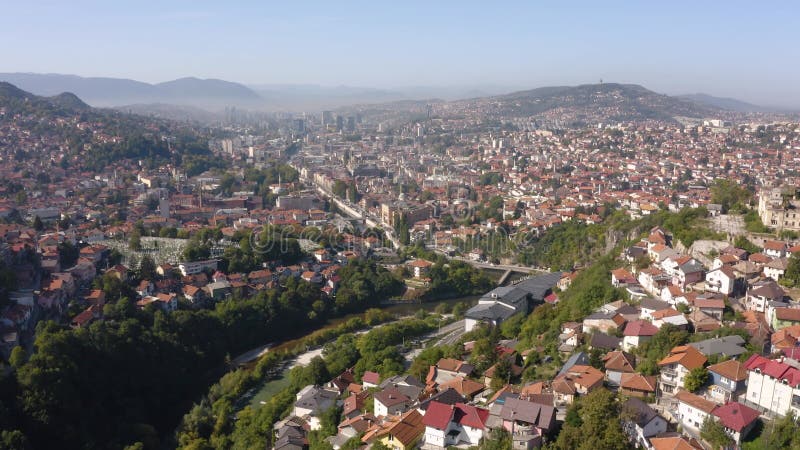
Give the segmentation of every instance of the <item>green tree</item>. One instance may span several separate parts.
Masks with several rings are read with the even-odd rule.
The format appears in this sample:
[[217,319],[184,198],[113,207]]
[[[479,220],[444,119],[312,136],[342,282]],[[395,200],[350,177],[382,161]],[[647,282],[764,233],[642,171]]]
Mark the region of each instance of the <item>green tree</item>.
[[381,441],[379,440],[372,443],[371,448],[373,450],[392,450],[387,446]]
[[508,450],[512,448],[513,444],[510,433],[502,428],[491,431],[489,436],[482,441],[479,446],[479,450]]
[[44,225],[41,219],[37,214],[33,219],[32,226],[36,231],[41,231],[44,229]]
[[141,242],[141,236],[138,230],[134,229],[131,233],[128,244],[130,249],[134,251],[139,251],[142,249]]
[[156,277],[156,269],[157,267],[153,259],[150,255],[144,255],[141,260],[139,264],[138,271],[138,278],[144,280],[154,280]]
[[733,439],[727,434],[723,426],[710,416],[708,416],[704,421],[701,428],[701,438],[710,444],[714,450],[727,448],[734,444]]
[[711,187],[712,202],[722,206],[723,213],[727,213],[730,210],[741,211],[745,211],[753,193],[736,181],[725,179],[717,179]]
[[690,392],[694,392],[701,388],[708,380],[709,375],[707,369],[704,367],[698,367],[691,370],[687,375],[684,381],[684,388]]
[[2,430],[0,433],[0,450],[29,450],[31,447],[27,438],[20,430]]
[[570,420],[566,420],[563,428],[554,444],[554,449],[565,450],[595,450],[599,449],[624,450],[629,448],[628,441],[621,425],[619,406],[614,394],[603,388],[594,390],[574,404],[569,408],[576,412],[566,414]]
[[788,287],[794,287],[800,285],[800,258],[796,255],[792,255],[789,260],[786,271],[781,279],[781,284],[782,284]]
[[490,387],[495,391],[497,391],[510,382],[512,371],[512,364],[509,359],[504,357],[499,360],[494,366],[495,368]]
[[747,450],[778,449],[800,450],[800,433],[797,432],[797,417],[791,410],[788,414],[781,418],[775,418],[770,425],[765,427],[762,433],[758,438],[751,442],[744,444],[743,448]]
[[11,352],[9,359],[9,364],[15,369],[19,369],[24,365],[27,360],[27,352],[20,346],[15,346]]

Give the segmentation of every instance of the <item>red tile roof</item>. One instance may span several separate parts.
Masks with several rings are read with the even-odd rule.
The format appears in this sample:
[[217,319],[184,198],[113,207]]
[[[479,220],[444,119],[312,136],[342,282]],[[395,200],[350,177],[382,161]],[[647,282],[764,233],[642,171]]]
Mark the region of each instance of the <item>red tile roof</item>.
[[436,428],[438,430],[442,430],[446,429],[448,424],[449,424],[455,410],[454,406],[434,401],[428,405],[428,409],[425,411],[425,415],[422,419],[422,423],[424,423],[426,427]]
[[648,321],[640,320],[636,320],[638,321],[629,322],[626,326],[623,332],[624,336],[653,336],[658,332],[658,328],[657,328]]
[[739,432],[759,418],[759,412],[749,407],[736,402],[730,402],[715,409],[712,414],[719,418],[721,423],[727,428]]

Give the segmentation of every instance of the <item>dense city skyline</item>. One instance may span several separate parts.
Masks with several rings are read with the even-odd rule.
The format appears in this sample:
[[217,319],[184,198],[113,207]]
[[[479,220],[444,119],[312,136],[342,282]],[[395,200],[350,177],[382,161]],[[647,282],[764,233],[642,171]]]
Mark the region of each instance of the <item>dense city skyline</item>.
[[37,2],[37,6],[19,2],[8,4],[0,24],[0,39],[17,44],[8,48],[0,65],[1,72],[57,73],[128,78],[148,82],[159,82],[187,76],[222,79],[251,85],[277,83],[361,86],[402,90],[411,86],[467,86],[518,89],[608,81],[634,83],[671,95],[701,92],[740,99],[758,104],[786,107],[800,106],[800,94],[792,79],[797,30],[790,21],[798,13],[794,5],[774,5],[769,8],[754,8],[744,3],[717,5],[643,5],[618,3],[547,6],[515,3],[492,9],[473,2],[422,4],[418,2],[373,6],[349,1],[345,4],[309,3],[303,7],[245,2],[233,7],[204,2],[148,2],[126,4]]

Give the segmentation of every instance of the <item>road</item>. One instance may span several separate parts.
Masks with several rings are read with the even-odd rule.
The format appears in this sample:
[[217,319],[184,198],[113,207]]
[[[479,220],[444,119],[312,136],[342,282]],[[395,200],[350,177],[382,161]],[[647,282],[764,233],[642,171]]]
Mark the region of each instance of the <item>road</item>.
[[393,230],[389,227],[382,223],[380,219],[362,208],[358,205],[353,204],[347,200],[340,198],[323,187],[311,181],[314,186],[320,194],[332,200],[344,213],[353,218],[363,220],[368,224],[381,225],[387,238],[389,239],[395,249],[400,249],[402,246],[398,239],[394,236]]
[[534,273],[547,272],[546,269],[523,266],[513,265],[495,264],[471,260],[471,259],[455,256],[449,258],[451,259],[465,262],[477,268],[499,270],[503,271],[510,270],[513,272],[517,272],[529,274]]
[[427,341],[422,348],[415,348],[404,355],[407,362],[409,364],[426,348],[433,346],[451,345],[457,341],[465,332],[465,322],[463,319],[454,322],[445,326],[418,339]]

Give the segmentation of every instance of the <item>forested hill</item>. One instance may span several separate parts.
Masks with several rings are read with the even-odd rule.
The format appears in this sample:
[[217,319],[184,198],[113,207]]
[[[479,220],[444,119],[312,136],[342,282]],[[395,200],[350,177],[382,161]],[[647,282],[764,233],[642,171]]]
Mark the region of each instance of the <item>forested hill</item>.
[[225,162],[213,156],[208,146],[208,137],[204,135],[204,130],[183,123],[90,107],[74,94],[64,93],[51,97],[41,97],[22,90],[9,83],[0,81],[0,151],[11,152],[9,160],[33,170],[55,163],[65,170],[72,169],[97,173],[108,169],[113,165],[129,165],[142,163],[145,168],[159,167],[168,164],[182,167],[190,177],[214,167],[223,167]]
[[505,95],[463,101],[482,104],[493,114],[504,117],[515,116],[540,116],[544,119],[556,115],[584,121],[591,123],[597,121],[626,121],[659,120],[671,122],[680,116],[699,118],[720,115],[722,109],[682,98],[660,94],[635,84],[602,83],[574,86],[564,86],[546,87],[512,93]]

